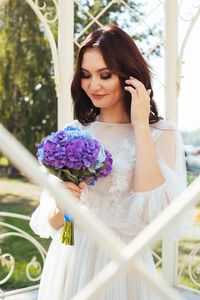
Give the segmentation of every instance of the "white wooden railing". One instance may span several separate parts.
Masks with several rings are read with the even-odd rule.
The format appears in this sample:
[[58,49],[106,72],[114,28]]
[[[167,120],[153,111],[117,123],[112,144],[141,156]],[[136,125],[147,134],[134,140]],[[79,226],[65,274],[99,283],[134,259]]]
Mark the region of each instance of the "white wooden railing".
[[[181,244],[181,242],[175,242],[165,238],[162,244],[162,253],[170,254],[166,258],[165,254],[160,256],[154,251],[152,252],[155,260],[155,265],[159,273],[162,271],[163,276],[172,286],[183,289],[187,291],[194,292],[200,296],[200,257],[199,259],[200,247],[199,236],[200,222],[195,222],[193,227],[197,230],[193,230],[195,236],[188,243],[189,248],[185,255],[178,253],[179,243]],[[26,293],[31,291],[38,290],[38,285],[41,275],[42,269],[46,254],[45,250],[38,241],[29,234],[16,226],[12,226],[9,221],[13,218],[26,221],[27,227],[31,217],[27,216],[5,212],[0,212],[0,242],[1,246],[0,251],[0,265],[1,269],[6,269],[6,273],[4,277],[0,276],[0,287],[7,283],[8,283],[15,271],[15,263],[17,260],[14,255],[15,249],[10,248],[11,253],[7,251],[4,254],[4,238],[15,236],[26,240],[29,242],[35,247],[36,253],[26,264],[25,276],[34,285],[22,288],[16,288],[11,291],[7,291],[0,288],[0,300],[4,299],[5,297],[17,295],[22,293]],[[183,276],[185,271],[188,272],[188,283],[193,284],[192,288],[180,282]],[[37,259],[35,255],[38,254],[41,256],[42,264]],[[30,271],[31,267],[35,270],[36,274],[32,275]],[[181,264],[179,268],[177,268],[177,263],[180,258]],[[171,244],[173,251],[171,254],[169,249]],[[7,218],[7,223],[3,220]],[[193,246],[194,241],[196,241],[195,245]]]
[[9,159],[22,173],[35,183],[43,186],[48,189],[57,200],[59,206],[64,208],[68,207],[74,216],[80,219],[81,223],[84,224],[85,230],[91,233],[94,237],[97,243],[101,245],[103,243],[105,248],[113,260],[102,270],[98,273],[96,277],[79,292],[73,299],[75,300],[94,299],[100,291],[104,290],[121,272],[130,272],[136,274],[153,289],[163,296],[167,299],[176,300],[183,299],[169,284],[160,277],[152,278],[140,260],[139,256],[142,250],[154,244],[157,240],[162,238],[162,234],[166,227],[171,226],[173,222],[192,206],[199,202],[200,194],[200,177],[195,180],[183,193],[142,231],[130,244],[126,245],[108,228],[89,211],[85,211],[81,208],[80,204],[68,197],[67,191],[58,189],[56,186],[49,182],[47,176],[40,171],[38,163],[34,157],[21,145],[19,141],[4,128],[3,125],[0,125],[0,151],[9,158]]
[[[0,275],[0,300],[5,299],[5,297],[16,295],[22,293],[33,291],[38,289],[38,284],[41,276],[42,270],[46,255],[46,251],[40,243],[32,236],[28,233],[17,226],[11,225],[9,221],[4,221],[4,218],[9,219],[14,218],[19,220],[30,221],[30,217],[24,215],[6,212],[0,212],[0,269],[6,272]],[[33,256],[30,261],[26,262],[25,275],[29,282],[35,283],[31,286],[18,289],[10,291],[4,291],[1,287],[9,281],[13,275],[16,269],[16,259],[14,254],[15,252],[11,243],[9,251],[4,252],[3,245],[4,240],[11,237],[17,237],[20,239],[24,239],[33,245],[36,251],[36,256]],[[37,258],[38,254],[41,259],[42,263]],[[34,275],[32,274],[34,269]]]

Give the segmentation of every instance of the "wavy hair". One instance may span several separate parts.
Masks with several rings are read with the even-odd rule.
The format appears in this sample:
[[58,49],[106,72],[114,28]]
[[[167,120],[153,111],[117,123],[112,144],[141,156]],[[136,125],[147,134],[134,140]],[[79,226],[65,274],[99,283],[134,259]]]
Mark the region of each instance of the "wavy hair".
[[[124,31],[115,25],[110,24],[102,28],[98,29],[91,33],[82,44],[79,50],[77,60],[76,67],[71,87],[71,93],[74,105],[74,110],[76,117],[81,124],[85,125],[95,121],[96,117],[100,113],[100,109],[94,106],[90,99],[84,91],[81,86],[82,73],[81,70],[83,55],[88,48],[98,48],[100,51],[108,68],[118,75],[122,89],[124,90],[125,80],[132,76],[134,77],[143,83],[146,89],[151,89],[150,98],[150,105],[149,124],[155,123],[161,119],[158,114],[157,106],[153,98],[153,91],[151,81],[151,71],[149,66],[143,57],[132,38]],[[124,103],[127,114],[130,116],[131,100],[131,94],[127,91],[125,91],[125,96]]]

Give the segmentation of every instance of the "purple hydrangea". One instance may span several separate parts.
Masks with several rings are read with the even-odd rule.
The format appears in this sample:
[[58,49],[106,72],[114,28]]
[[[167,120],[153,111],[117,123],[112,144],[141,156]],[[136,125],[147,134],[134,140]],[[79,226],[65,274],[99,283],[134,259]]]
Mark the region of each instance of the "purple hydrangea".
[[112,157],[109,151],[105,150],[102,144],[91,136],[89,132],[71,126],[67,126],[62,130],[55,132],[44,138],[38,146],[38,151],[37,153],[39,161],[55,174],[65,181],[71,181],[77,184],[81,181],[84,181],[89,184],[94,184],[98,178],[107,176],[112,171]]
[[101,170],[100,175],[100,177],[105,177],[111,172],[112,168],[112,162],[113,162],[111,153],[109,151],[105,150],[106,157],[105,160],[105,168]]

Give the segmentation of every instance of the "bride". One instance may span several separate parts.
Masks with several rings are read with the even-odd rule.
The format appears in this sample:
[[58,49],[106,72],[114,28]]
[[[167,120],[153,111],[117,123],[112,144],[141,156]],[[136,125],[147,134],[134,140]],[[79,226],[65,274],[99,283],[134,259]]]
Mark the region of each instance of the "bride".
[[[147,63],[130,36],[116,26],[108,24],[105,28],[98,29],[91,33],[83,43],[79,52],[71,90],[76,118],[70,125],[89,131],[97,139],[112,153],[113,161],[113,170],[107,177],[99,179],[95,185],[88,188],[88,195],[87,202],[88,208],[127,244],[168,205],[186,186],[186,173],[180,133],[173,122],[160,118],[153,97],[153,91],[151,81],[151,73]],[[92,279],[110,260],[103,246],[98,246],[91,235],[84,230],[79,220],[75,220],[75,246],[67,246],[60,243],[64,212],[59,210],[54,199],[45,189],[42,194],[40,204],[33,214],[30,225],[34,232],[44,238],[53,237],[47,255],[40,284],[38,300],[69,300]],[[161,299],[144,283],[136,275],[126,273],[116,279],[98,299],[105,300],[156,300]],[[150,248],[141,254],[141,258],[152,277],[156,272]],[[85,186],[83,181],[79,186],[69,182],[62,183],[79,201]],[[52,181],[58,181],[57,177],[51,176]]]

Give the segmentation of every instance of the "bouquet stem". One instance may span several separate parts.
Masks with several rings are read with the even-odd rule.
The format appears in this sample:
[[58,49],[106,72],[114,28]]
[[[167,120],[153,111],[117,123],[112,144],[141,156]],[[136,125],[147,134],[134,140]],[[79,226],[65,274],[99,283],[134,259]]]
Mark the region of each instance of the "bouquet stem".
[[74,245],[74,223],[72,219],[67,215],[65,215],[64,220],[64,224],[61,238],[61,242],[66,245]]

